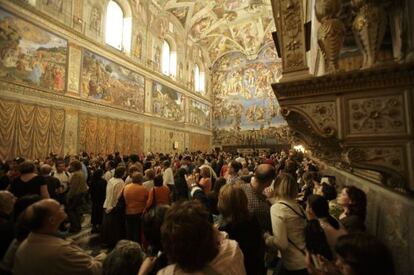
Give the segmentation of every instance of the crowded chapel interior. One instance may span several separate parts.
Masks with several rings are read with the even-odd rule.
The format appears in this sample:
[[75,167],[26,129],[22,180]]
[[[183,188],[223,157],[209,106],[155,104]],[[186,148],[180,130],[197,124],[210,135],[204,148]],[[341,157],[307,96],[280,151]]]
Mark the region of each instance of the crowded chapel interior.
[[414,0],[0,0],[0,275],[366,275],[411,275],[414,271]]

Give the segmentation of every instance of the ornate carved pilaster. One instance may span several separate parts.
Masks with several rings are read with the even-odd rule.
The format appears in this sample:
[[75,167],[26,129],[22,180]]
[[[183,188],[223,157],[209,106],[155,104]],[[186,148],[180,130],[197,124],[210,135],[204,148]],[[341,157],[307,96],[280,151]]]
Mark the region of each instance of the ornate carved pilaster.
[[82,59],[82,49],[78,46],[72,43],[69,43],[69,49],[68,70],[68,82],[67,91],[76,95],[79,96],[80,86],[81,61]]
[[321,51],[323,55],[325,62],[325,71],[328,73],[336,72],[339,68],[338,62],[340,53],[344,39],[345,35],[345,29],[344,25],[342,21],[338,19],[338,15],[341,9],[341,0],[316,0],[315,7],[315,13],[318,20],[321,24],[318,30],[318,44]]
[[[292,131],[293,136],[306,144],[314,156],[340,168],[347,169],[351,172],[357,168],[359,175],[365,175],[370,180],[399,192],[414,194],[414,174],[412,170],[414,163],[414,142],[413,135],[414,127],[412,106],[414,101],[414,64],[402,65],[383,68],[373,68],[368,70],[343,73],[332,75],[327,75],[306,80],[277,83],[272,85],[284,115]],[[380,172],[380,177],[368,176]]]
[[281,81],[285,81],[291,79],[297,79],[309,76],[309,70],[307,64],[306,58],[305,37],[303,17],[303,0],[272,0],[272,7],[277,30],[278,40],[280,44],[282,59],[282,69],[283,71]]
[[369,68],[376,64],[379,50],[386,31],[387,19],[383,4],[377,0],[353,0],[351,2],[353,7],[358,11],[353,23],[353,29],[356,40],[363,56],[363,68]]

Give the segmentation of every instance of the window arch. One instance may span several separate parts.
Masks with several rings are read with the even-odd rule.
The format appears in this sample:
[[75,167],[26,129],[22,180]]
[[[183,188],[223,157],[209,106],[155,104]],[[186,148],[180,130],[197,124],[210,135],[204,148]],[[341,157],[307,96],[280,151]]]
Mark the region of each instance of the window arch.
[[120,4],[112,0],[108,2],[106,13],[105,36],[105,43],[119,50],[129,53],[131,49],[132,18],[129,14],[125,14]]
[[176,75],[177,57],[176,51],[172,48],[170,43],[166,40],[163,41],[162,50],[161,70],[163,74],[173,77],[174,79]]
[[195,64],[194,69],[194,88],[196,92],[205,93],[205,72],[199,68],[198,64]]

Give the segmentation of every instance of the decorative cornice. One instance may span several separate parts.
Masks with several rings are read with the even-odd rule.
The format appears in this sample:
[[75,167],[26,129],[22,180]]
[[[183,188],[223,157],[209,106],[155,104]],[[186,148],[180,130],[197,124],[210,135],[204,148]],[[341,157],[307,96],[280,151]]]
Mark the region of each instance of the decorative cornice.
[[379,67],[358,71],[344,72],[336,74],[310,78],[305,80],[289,81],[271,84],[279,101],[296,98],[313,96],[318,95],[337,94],[377,89],[406,87],[414,84],[414,63],[404,65],[394,64],[395,65],[384,67]]
[[[42,12],[23,2],[15,1],[0,1],[0,8],[6,9],[8,11],[24,17],[24,20],[28,21],[42,28],[47,24],[49,27],[54,26],[50,29],[44,29],[60,36],[68,41],[69,45],[87,49],[95,53],[102,55],[107,58],[112,62],[118,63],[151,80],[158,82],[182,93],[189,97],[204,103],[211,107],[211,98],[201,95],[187,88],[185,84],[175,81],[159,72],[155,70],[150,70],[145,64],[145,62],[139,62],[135,59],[111,47],[94,40],[82,33],[57,20],[46,13]],[[24,14],[21,13],[23,8]]]

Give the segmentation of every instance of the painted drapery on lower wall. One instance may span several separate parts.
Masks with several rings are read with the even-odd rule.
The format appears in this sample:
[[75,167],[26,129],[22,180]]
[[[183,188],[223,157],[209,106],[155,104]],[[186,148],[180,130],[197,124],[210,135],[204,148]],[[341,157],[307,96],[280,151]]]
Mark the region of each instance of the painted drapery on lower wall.
[[64,148],[64,132],[65,110],[17,102],[0,99],[0,158],[5,159],[9,159],[18,156],[33,159],[46,157],[50,153],[62,155]]
[[160,127],[151,126],[151,134],[150,151],[154,153],[169,153],[180,152],[184,151],[185,141],[185,132],[176,131]]
[[212,137],[209,135],[198,134],[194,133],[190,133],[189,136],[189,145],[188,149],[191,151],[196,151],[209,152],[211,149],[211,141]]
[[122,154],[139,153],[143,153],[144,137],[144,133],[143,124],[109,118],[83,113],[79,114],[79,150],[90,153],[103,154],[103,155],[119,151]]
[[264,48],[254,60],[249,59],[241,53],[236,52],[225,55],[216,62],[213,68],[213,84],[214,98],[213,123],[214,145],[258,145],[282,143],[286,142],[287,129],[285,121],[280,114],[279,105],[271,88],[271,84],[278,81],[281,76],[281,60],[277,58],[276,52],[273,45]]

